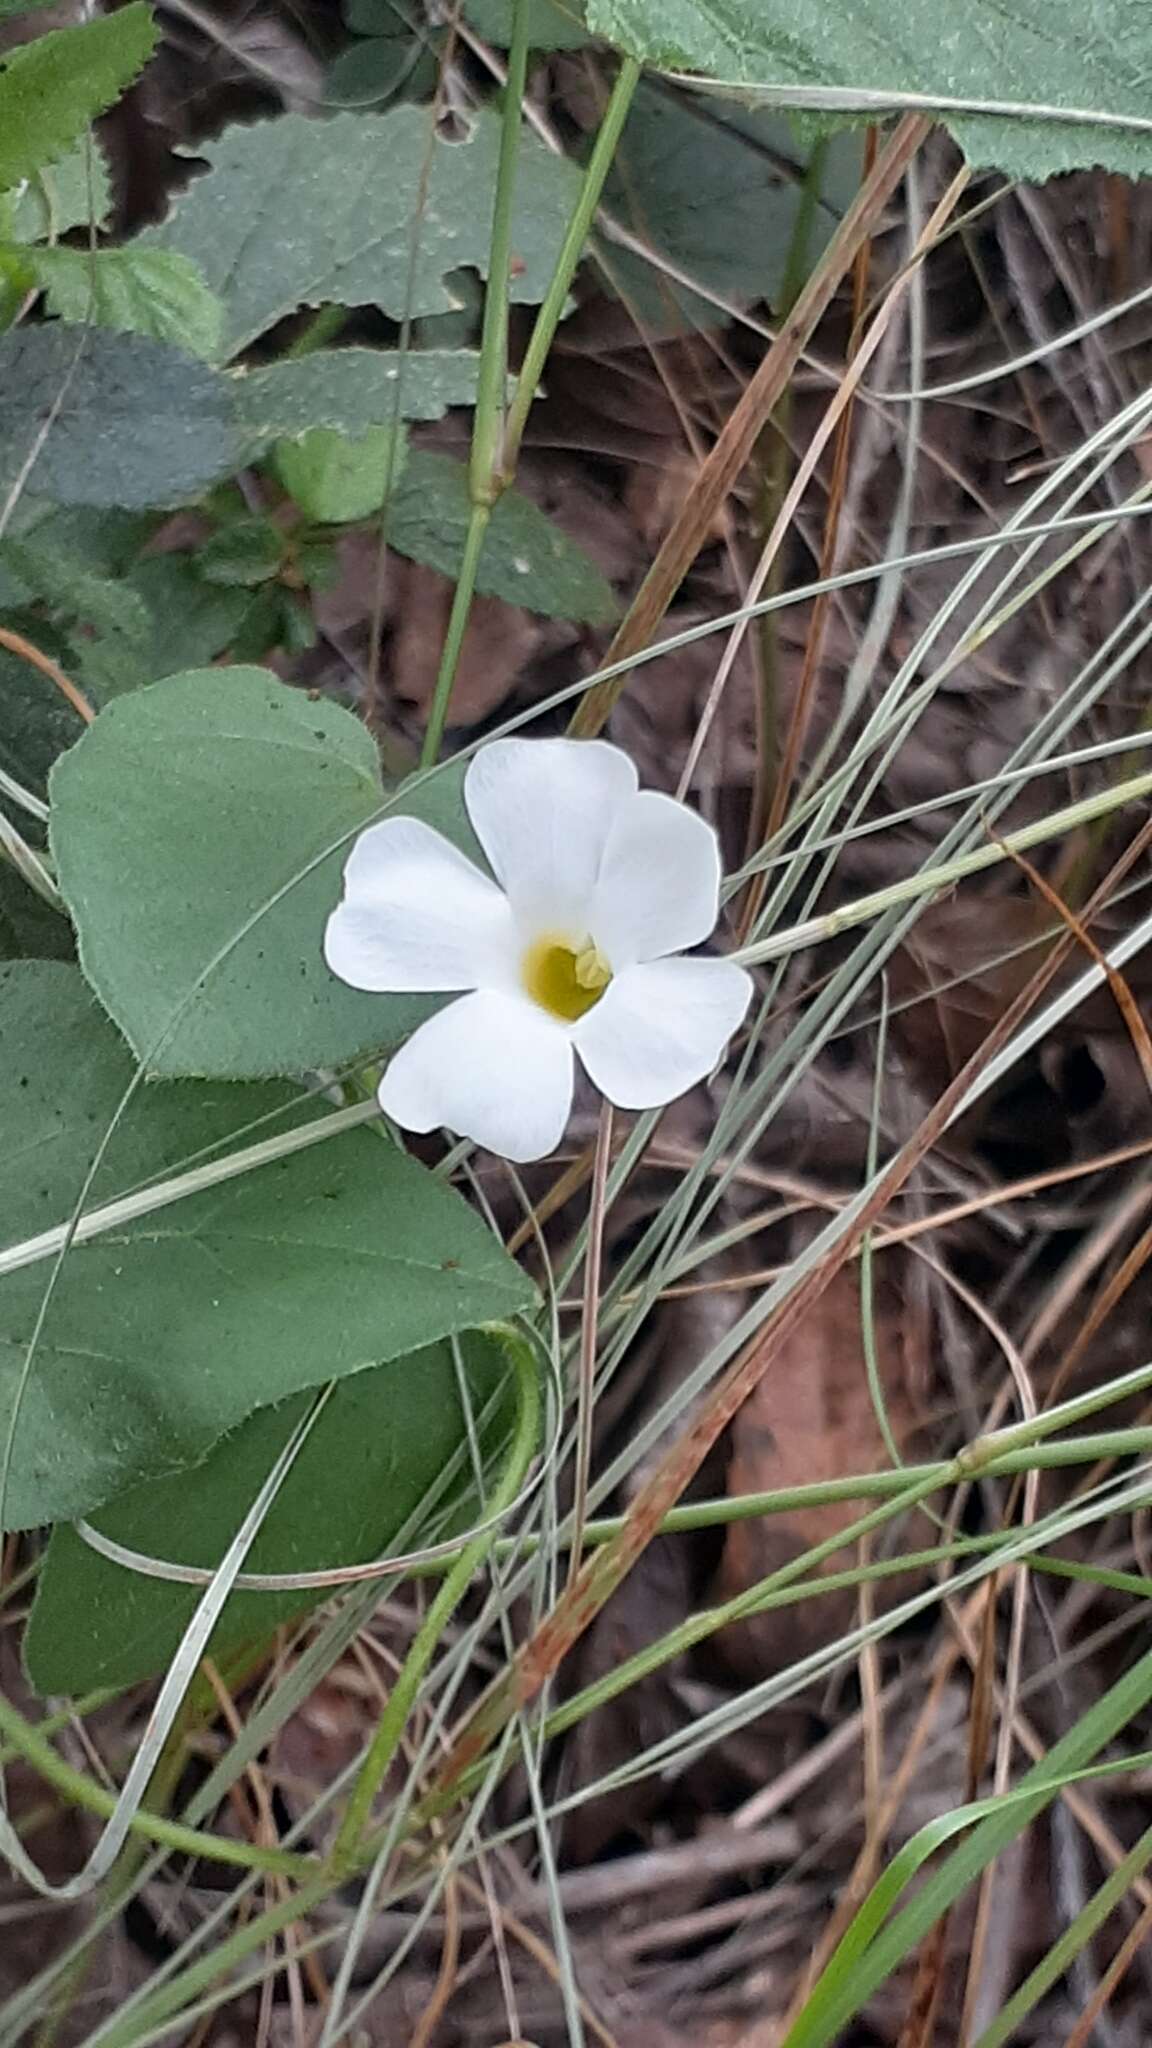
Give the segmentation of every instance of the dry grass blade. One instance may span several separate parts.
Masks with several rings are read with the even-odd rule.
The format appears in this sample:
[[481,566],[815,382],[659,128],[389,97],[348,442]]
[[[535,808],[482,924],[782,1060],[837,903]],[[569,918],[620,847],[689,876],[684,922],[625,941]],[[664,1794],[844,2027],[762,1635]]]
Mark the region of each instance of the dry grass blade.
[[[794,371],[797,362],[862,245],[868,241],[912,159],[930,131],[930,124],[923,116],[906,116],[898,125],[779,334],[728,419],[610,647],[605,665],[624,660],[649,646],[706,535],[747,462],[757,440]],[[624,675],[588,690],[570,724],[572,735],[586,738],[600,732],[627,679]]]
[[755,1334],[691,1420],[686,1431],[638,1493],[619,1533],[586,1563],[561,1599],[461,1729],[431,1791],[434,1811],[451,1802],[461,1780],[511,1718],[539,1692],[653,1539],[664,1517],[678,1501],[712,1447],[767,1370],[780,1345],[795,1330],[853,1254],[860,1241],[935,1144],[957,1108],[995,1053],[1008,1042],[1058,969],[1072,940],[1060,940],[931,1109],[915,1136],[904,1145],[866,1194],[853,1203],[851,1218],[829,1250]]
[[23,635],[8,627],[0,626],[0,644],[47,676],[85,723],[92,723],[95,713],[87,698],[52,658],[45,654]]

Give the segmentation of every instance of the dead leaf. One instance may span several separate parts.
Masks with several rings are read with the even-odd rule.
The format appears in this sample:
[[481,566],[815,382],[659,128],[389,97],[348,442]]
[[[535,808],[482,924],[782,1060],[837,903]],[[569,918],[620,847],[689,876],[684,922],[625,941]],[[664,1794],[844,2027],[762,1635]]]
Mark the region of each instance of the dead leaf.
[[[728,1492],[733,1495],[794,1487],[882,1468],[891,1462],[869,1393],[862,1338],[859,1284],[854,1272],[839,1275],[782,1351],[732,1424]],[[805,1551],[847,1528],[869,1505],[864,1499],[802,1509],[733,1524],[726,1539],[712,1596],[723,1601],[739,1595]],[[853,1623],[858,1595],[851,1589],[755,1615],[723,1630],[715,1646],[726,1663],[750,1680],[781,1668],[843,1633]],[[901,1448],[910,1440],[918,1419],[911,1391],[913,1370],[903,1306],[892,1275],[900,1270],[897,1262],[879,1262],[874,1336],[890,1425]],[[907,1595],[910,1580],[879,1581],[875,1595],[879,1603]],[[857,1560],[852,1549],[825,1560],[824,1571],[848,1568]]]

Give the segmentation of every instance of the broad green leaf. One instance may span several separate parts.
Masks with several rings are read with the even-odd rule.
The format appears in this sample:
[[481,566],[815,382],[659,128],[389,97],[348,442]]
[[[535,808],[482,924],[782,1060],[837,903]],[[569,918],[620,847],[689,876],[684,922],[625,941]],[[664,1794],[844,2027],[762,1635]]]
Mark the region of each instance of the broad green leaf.
[[[466,1426],[451,1349],[443,1343],[355,1375],[338,1386],[307,1439],[252,1548],[246,1571],[293,1574],[367,1561],[422,1540],[421,1502],[442,1511],[456,1504],[453,1527],[481,1514],[466,1484]],[[37,1688],[52,1695],[134,1683],[164,1668],[198,1602],[196,1590],[141,1575],[100,1556],[69,1527],[58,1527],[49,1546],[24,1647],[28,1669]],[[125,1547],[181,1564],[211,1567],[219,1560],[309,1401],[307,1395],[252,1415],[193,1469],[143,1484],[97,1514],[97,1528]],[[334,1594],[328,1591],[238,1592],[231,1597],[210,1642],[210,1655],[225,1656]],[[506,1432],[508,1403],[501,1400],[506,1362],[499,1344],[476,1332],[463,1338],[461,1351],[472,1412],[486,1447],[499,1451]]]
[[150,8],[138,0],[123,9],[64,30],[50,32],[17,49],[0,61],[0,189],[8,188],[60,159],[95,116],[111,106],[141,69],[154,48],[157,33]]
[[[775,305],[788,269],[796,227],[805,198],[805,155],[784,116],[766,112],[750,113],[642,82],[633,103],[605,193],[610,210],[677,270],[731,303],[746,304],[760,297]],[[723,321],[724,312],[636,254],[609,244],[603,249],[606,271],[649,332],[667,332],[685,324],[699,327]],[[861,145],[855,133],[831,138],[819,187],[808,213],[804,278],[828,240],[859,184]]]
[[210,360],[218,353],[225,309],[191,260],[174,251],[129,246],[92,251],[62,247],[20,249],[19,260],[28,285],[44,289],[48,311],[63,320],[140,334],[181,346],[190,353]]
[[[582,48],[590,41],[588,31],[581,18],[582,9],[572,0],[528,0],[528,33],[531,47],[545,50]],[[509,46],[512,34],[513,0],[465,0],[463,15],[475,32],[487,41],[505,49]]]
[[[451,310],[455,303],[445,276],[463,265],[487,271],[500,120],[492,111],[475,114],[468,138],[449,142],[435,135],[425,108],[401,106],[383,115],[341,114],[322,122],[295,115],[230,130],[197,148],[211,168],[179,197],[168,220],[137,241],[179,250],[196,262],[229,311],[224,354],[234,355],[300,306],[375,305],[396,319]],[[521,141],[513,230],[512,299],[531,302],[542,297],[580,186],[580,172],[525,131]]]
[[[606,625],[619,611],[611,585],[586,553],[528,499],[512,488],[501,497],[493,511],[477,577],[477,590],[547,616]],[[387,539],[398,552],[454,578],[458,574],[470,512],[465,466],[451,458],[421,451],[412,453],[387,512]]]
[[[373,743],[361,722],[341,709],[289,688],[263,669],[223,668],[178,675],[110,704],[53,773],[52,837],[59,882],[77,927],[82,964],[94,988],[150,1073],[244,1077],[340,1065],[358,1055],[397,1043],[438,1005],[426,997],[377,997],[354,991],[330,975],[321,954],[324,923],[340,895],[342,866],[356,831],[384,806]],[[459,780],[450,770],[420,790],[420,813],[470,847],[459,804]]]
[[111,190],[105,154],[94,135],[85,135],[57,164],[44,167],[14,192],[0,197],[0,227],[4,238],[20,242],[55,241],[58,236],[78,227],[105,228],[111,208]]
[[274,452],[275,466],[282,484],[308,519],[324,525],[362,520],[379,509],[396,485],[405,461],[404,430],[380,426],[365,428],[354,436],[326,427],[315,427],[300,437],[279,441]]
[[[60,1268],[18,1414],[5,1521],[11,1527],[76,1517],[147,1477],[185,1466],[252,1411],[333,1378],[341,1378],[528,1305],[533,1289],[475,1213],[443,1183],[374,1131],[354,1130],[178,1202],[71,1249]],[[0,1217],[5,1240],[18,1242],[68,1219],[91,1161],[135,1073],[135,1062],[73,969],[46,961],[0,967],[5,1056],[0,1069]],[[257,1125],[261,1137],[301,1118],[287,1085],[233,1086],[150,1084],[137,1090],[112,1138],[90,1198],[96,1204],[163,1174]],[[0,1277],[0,1442],[6,1441],[26,1354],[53,1266],[42,1260]],[[305,1119],[327,1105],[302,1104]]]
[[[943,12],[939,0],[848,0],[586,0],[590,28],[659,67],[698,72],[741,88],[770,89],[778,105],[793,103],[867,114],[869,94],[881,113],[907,94],[937,106],[971,162],[1032,180],[1095,164],[1136,177],[1152,171],[1152,113],[1147,86],[1152,69],[1152,11],[1139,0],[1097,0],[1087,9],[1077,0],[953,0]],[[1011,115],[968,114],[949,105],[956,102],[993,103]],[[1110,116],[1111,126],[1083,117]]]
[[178,349],[143,336],[52,324],[22,327],[0,337],[0,499],[26,474],[29,489],[67,504],[127,508],[175,506],[199,496],[208,485],[233,472],[243,461],[243,441],[235,419],[231,381]]
[[452,406],[470,405],[475,399],[479,353],[462,348],[408,352],[350,347],[323,351],[235,376],[237,412],[252,436],[257,451],[272,440],[304,433],[318,425],[354,434],[369,426],[389,426],[396,420],[437,420]]

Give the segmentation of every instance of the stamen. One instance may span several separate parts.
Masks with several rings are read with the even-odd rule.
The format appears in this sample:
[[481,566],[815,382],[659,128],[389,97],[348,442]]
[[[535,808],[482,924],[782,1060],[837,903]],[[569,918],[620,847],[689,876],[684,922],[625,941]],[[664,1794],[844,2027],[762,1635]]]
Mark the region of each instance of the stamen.
[[605,955],[591,939],[587,939],[582,950],[575,955],[575,977],[579,986],[586,991],[602,992],[612,978],[612,969]]
[[522,985],[533,1000],[552,1015],[565,1022],[575,1022],[597,1003],[612,978],[611,965],[592,939],[586,936],[574,943],[568,936],[549,934],[540,937],[525,951],[521,966]]

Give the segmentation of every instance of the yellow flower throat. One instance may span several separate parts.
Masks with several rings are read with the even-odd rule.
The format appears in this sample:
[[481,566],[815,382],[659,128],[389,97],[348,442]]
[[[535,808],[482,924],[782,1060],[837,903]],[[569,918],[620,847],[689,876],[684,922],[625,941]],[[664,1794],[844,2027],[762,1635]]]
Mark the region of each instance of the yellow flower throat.
[[612,970],[609,962],[589,936],[575,942],[555,934],[548,934],[534,941],[524,954],[521,966],[522,985],[532,999],[550,1014],[564,1022],[575,1022],[598,1002],[612,978]]

